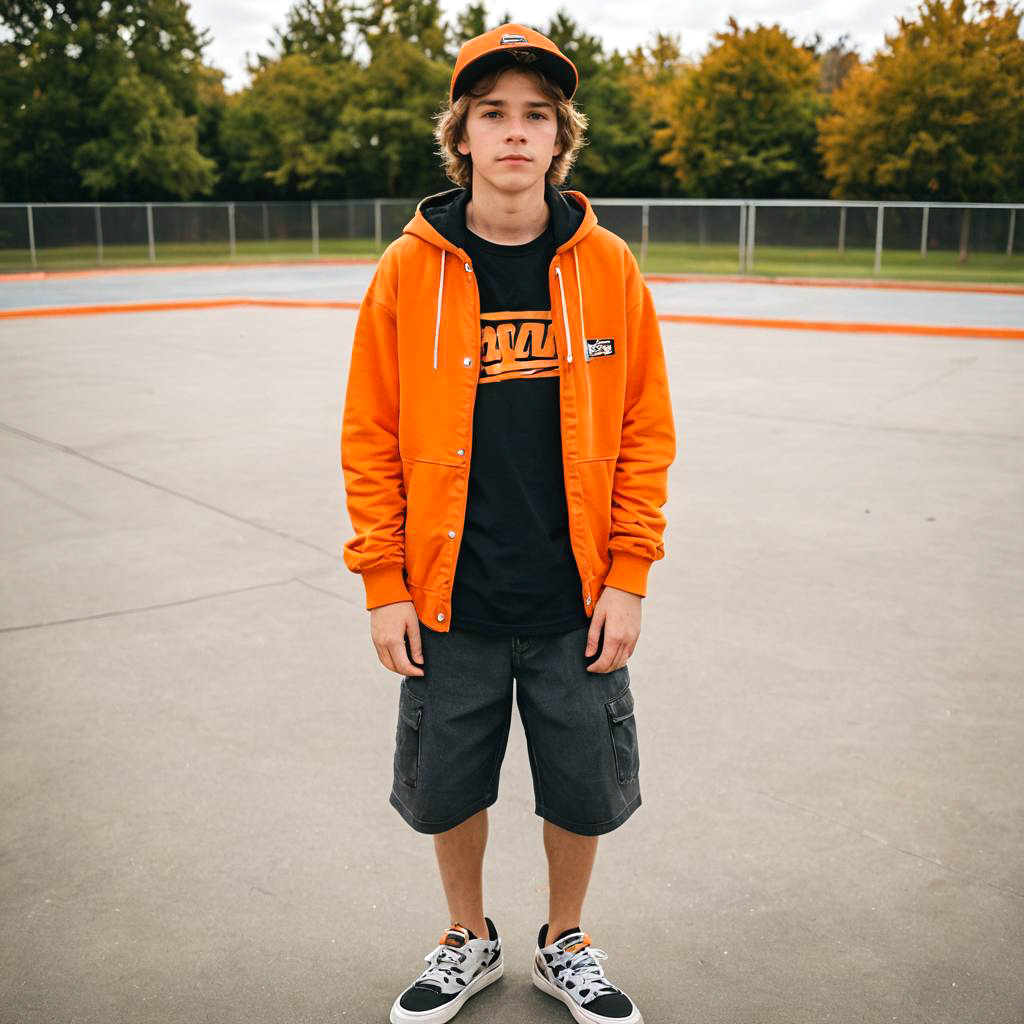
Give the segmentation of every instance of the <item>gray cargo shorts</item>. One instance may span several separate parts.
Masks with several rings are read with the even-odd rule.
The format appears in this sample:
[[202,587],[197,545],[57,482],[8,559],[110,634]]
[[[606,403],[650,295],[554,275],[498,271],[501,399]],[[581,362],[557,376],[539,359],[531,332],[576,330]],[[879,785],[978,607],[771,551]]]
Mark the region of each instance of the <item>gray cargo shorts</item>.
[[390,803],[414,830],[430,834],[447,831],[497,800],[500,772],[511,724],[513,685],[528,748],[537,815],[579,835],[600,835],[619,827],[641,804],[637,731],[628,665],[609,673],[590,673],[586,668],[600,657],[601,647],[589,658],[584,655],[588,626],[553,635],[498,637],[452,627],[446,634],[420,625],[425,675],[401,677]]

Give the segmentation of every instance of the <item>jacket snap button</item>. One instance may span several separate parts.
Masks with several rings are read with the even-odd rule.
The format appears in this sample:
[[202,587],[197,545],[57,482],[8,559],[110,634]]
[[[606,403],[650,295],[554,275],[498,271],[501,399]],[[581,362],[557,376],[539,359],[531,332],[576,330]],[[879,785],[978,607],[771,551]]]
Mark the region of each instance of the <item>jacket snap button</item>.
[[455,531],[451,530],[448,531],[448,536],[449,538],[453,538],[456,536]]
[[472,269],[470,263],[466,262],[464,265],[465,269],[467,273],[472,273]]
[[586,603],[588,606],[591,602],[591,597],[588,595],[586,598]]
[[472,364],[472,360],[470,357],[466,357],[465,359],[464,357],[464,365],[468,367]]
[[465,456],[465,449],[459,449],[457,450],[457,454],[461,456]]
[[444,613],[438,613],[437,616],[437,621],[443,621],[445,616],[444,617]]

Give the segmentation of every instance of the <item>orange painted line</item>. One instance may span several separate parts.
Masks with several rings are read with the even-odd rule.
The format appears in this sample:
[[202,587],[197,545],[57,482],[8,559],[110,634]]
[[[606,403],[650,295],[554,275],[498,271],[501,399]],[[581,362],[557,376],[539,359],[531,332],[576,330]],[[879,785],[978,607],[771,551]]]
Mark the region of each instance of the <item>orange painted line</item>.
[[[663,313],[658,315],[659,320],[666,323],[847,333],[900,334],[962,338],[978,338],[1002,340],[1024,340],[1024,329],[997,327],[932,325],[731,317]],[[0,319],[13,319],[122,313],[157,312],[249,306],[271,308],[308,308],[358,310],[362,303],[350,300],[261,299],[241,297],[160,301],[63,307],[52,307],[0,310]]]
[[726,317],[673,314],[659,314],[658,319],[665,322],[718,326],[726,326],[847,333],[900,334],[962,338],[979,338],[1001,340],[1024,340],[1024,329],[995,327],[922,325],[918,324],[877,323]]
[[248,306],[286,308],[317,308],[355,310],[360,308],[361,302],[343,300],[257,299],[240,297],[232,298],[190,299],[61,307],[42,307],[7,310],[0,310],[0,319],[10,319],[57,316],[69,316],[123,313],[156,312]]
[[850,278],[820,278],[693,274],[656,274],[649,273],[643,275],[648,282],[667,283],[717,283],[773,285],[804,287],[852,288],[882,290],[897,290],[939,292],[1024,295],[1024,285],[1006,284],[993,284],[895,280],[870,280]]
[[0,283],[11,281],[31,281],[131,274],[137,275],[205,271],[227,271],[239,268],[330,266],[357,265],[374,265],[379,261],[375,258],[353,258],[320,259],[305,261],[291,260],[195,264],[172,264],[156,266],[120,266],[74,270],[50,271],[0,272]]

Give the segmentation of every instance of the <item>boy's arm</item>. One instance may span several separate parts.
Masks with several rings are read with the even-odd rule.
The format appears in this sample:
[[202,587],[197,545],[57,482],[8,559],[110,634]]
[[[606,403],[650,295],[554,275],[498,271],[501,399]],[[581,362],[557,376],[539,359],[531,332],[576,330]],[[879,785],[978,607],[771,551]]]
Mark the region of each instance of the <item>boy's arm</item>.
[[647,579],[652,563],[664,556],[663,535],[667,519],[661,510],[667,501],[668,470],[676,455],[676,440],[665,359],[659,326],[650,290],[641,276],[632,253],[627,254],[627,291],[631,304],[627,312],[627,339],[624,347],[627,364],[626,394],[619,453],[614,472],[609,547],[612,563],[604,585],[646,597]]
[[347,506],[355,535],[344,544],[343,557],[347,568],[360,574],[366,590],[367,609],[411,599],[404,580],[406,498],[399,441],[399,374],[394,293],[389,279],[387,254],[382,258],[362,302],[357,319],[343,413],[341,452]]

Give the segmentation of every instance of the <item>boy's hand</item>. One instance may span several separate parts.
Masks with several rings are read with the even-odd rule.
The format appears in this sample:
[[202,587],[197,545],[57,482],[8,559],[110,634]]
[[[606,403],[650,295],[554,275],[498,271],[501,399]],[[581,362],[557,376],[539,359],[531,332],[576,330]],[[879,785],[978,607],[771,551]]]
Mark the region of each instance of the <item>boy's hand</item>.
[[588,667],[588,671],[608,673],[624,666],[635,648],[640,633],[642,612],[642,598],[638,595],[611,587],[605,586],[595,606],[585,648],[585,656],[590,657],[597,650],[603,626],[604,633],[601,657]]
[[[408,657],[410,652],[414,660],[422,665],[423,659],[418,617],[412,601],[403,601],[371,608],[371,637],[381,663],[388,669],[401,675],[420,676],[425,674],[424,670],[412,664]],[[406,639],[408,635],[409,651],[406,650]]]

